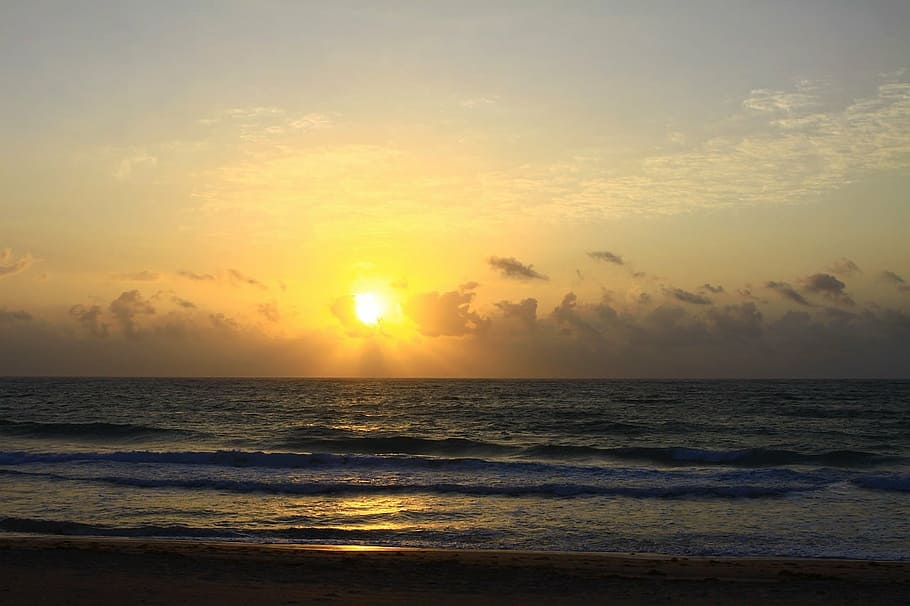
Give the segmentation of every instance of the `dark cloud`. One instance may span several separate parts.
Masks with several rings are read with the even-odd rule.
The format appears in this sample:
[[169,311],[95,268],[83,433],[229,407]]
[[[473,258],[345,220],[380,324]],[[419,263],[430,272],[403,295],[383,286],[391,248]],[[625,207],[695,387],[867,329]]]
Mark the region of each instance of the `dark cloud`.
[[138,338],[140,334],[138,319],[143,316],[151,315],[155,314],[155,309],[148,300],[144,299],[138,290],[132,290],[124,292],[109,305],[109,310],[116,320],[118,321],[125,336],[129,338]]
[[80,304],[71,307],[69,310],[70,315],[92,336],[100,338],[104,338],[108,336],[109,330],[109,325],[102,321],[103,311],[99,305],[94,305],[87,307]]
[[11,276],[24,271],[33,264],[34,260],[30,255],[15,257],[11,249],[0,249],[0,278]]
[[709,292],[715,294],[720,294],[725,292],[723,286],[719,285],[715,286],[708,283],[702,284],[701,290]]
[[0,307],[0,323],[5,322],[23,322],[32,320],[32,315],[23,310],[19,310],[13,311]]
[[469,291],[477,289],[481,285],[475,281],[469,281],[464,283],[459,286],[459,290],[465,291]]
[[414,295],[405,304],[404,313],[416,323],[420,333],[430,337],[450,336],[463,336],[477,333],[485,329],[490,322],[469,308],[474,300],[474,293],[470,291],[458,290],[443,293],[431,292]]
[[246,275],[235,269],[228,269],[227,272],[232,283],[252,286],[264,290],[268,289],[266,285],[260,281],[252,277]]
[[824,311],[827,317],[837,320],[842,321],[849,321],[855,319],[857,316],[857,314],[843,310],[844,309],[830,307],[826,307]]
[[749,302],[736,305],[728,305],[721,308],[713,308],[708,311],[708,318],[712,323],[718,334],[724,338],[756,338],[762,335],[763,329],[763,316],[754,303]]
[[172,302],[178,306],[185,309],[195,309],[197,306],[193,302],[179,297],[174,294],[171,298]]
[[278,322],[281,318],[276,301],[257,305],[257,312],[271,322]]
[[563,298],[561,302],[552,312],[552,317],[559,324],[563,326],[562,332],[566,334],[571,334],[575,332],[585,335],[594,336],[599,335],[600,331],[590,322],[583,317],[584,309],[579,308],[577,295],[572,292],[568,292]]
[[737,294],[739,294],[742,298],[753,301],[765,303],[766,301],[757,296],[753,294],[751,288],[743,288],[737,290]]
[[602,261],[623,266],[624,262],[622,257],[611,252],[603,250],[605,251],[596,251],[588,252],[588,256],[596,260]]
[[518,303],[514,303],[507,301],[501,301],[495,304],[498,309],[502,312],[502,317],[506,319],[514,319],[528,327],[532,327],[535,325],[537,318],[538,301],[533,298],[526,298]]
[[124,281],[155,281],[159,280],[161,276],[160,273],[146,270],[144,270],[137,272],[113,274],[112,277],[117,280]]
[[[0,325],[0,371],[4,374],[36,374],[212,376],[248,375],[463,376],[608,377],[910,377],[910,317],[906,309],[815,307],[787,311],[783,316],[764,317],[755,302],[710,306],[670,303],[655,308],[637,305],[627,296],[587,301],[569,292],[549,314],[538,315],[534,299],[494,304],[494,314],[487,318],[475,309],[474,293],[458,289],[447,293],[429,293],[411,298],[408,314],[426,335],[460,337],[390,341],[374,328],[372,337],[353,346],[333,333],[308,333],[292,338],[273,334],[258,315],[230,317],[218,309],[185,308],[171,301],[167,292],[151,302],[128,291],[115,299],[142,339],[132,338],[113,311],[102,305],[74,306],[69,314],[86,329],[78,331],[37,315],[31,322],[8,318],[21,312],[8,312]],[[143,313],[153,304],[156,313]],[[86,333],[108,338],[88,338]]]
[[887,282],[894,284],[904,284],[905,280],[897,274],[893,272],[885,270],[881,274],[881,279]]
[[854,305],[854,301],[845,291],[845,283],[830,274],[819,273],[808,276],[802,280],[803,285],[806,290],[810,292],[822,295],[838,303],[848,305]]
[[843,257],[836,261],[829,266],[829,271],[835,274],[843,276],[849,276],[857,273],[861,273],[862,271],[856,263],[845,257]]
[[699,305],[711,305],[711,300],[704,296],[677,288],[664,288],[663,291],[666,295],[670,296],[682,302]]
[[488,259],[488,263],[495,269],[499,270],[501,275],[506,278],[524,280],[536,279],[543,280],[548,280],[549,278],[533,269],[532,264],[525,265],[513,257],[503,258],[493,256]]
[[811,303],[807,300],[789,284],[785,282],[770,281],[766,283],[766,287],[776,292],[784,298],[804,306],[811,306]]
[[208,317],[213,327],[220,331],[227,332],[232,332],[240,330],[240,324],[235,320],[227,316],[223,313],[211,313]]
[[215,276],[210,274],[197,273],[195,272],[185,270],[181,270],[176,273],[180,276],[194,281],[212,281],[216,280]]
[[910,292],[910,284],[907,284],[905,280],[900,276],[893,272],[885,270],[881,274],[881,279],[895,286],[899,291],[906,292]]

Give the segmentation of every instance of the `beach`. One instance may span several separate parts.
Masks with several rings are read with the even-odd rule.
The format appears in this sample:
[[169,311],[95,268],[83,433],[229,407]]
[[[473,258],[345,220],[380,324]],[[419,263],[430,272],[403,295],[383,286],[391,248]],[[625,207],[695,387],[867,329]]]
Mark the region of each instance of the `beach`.
[[0,539],[0,602],[7,604],[305,604],[309,603],[370,604],[430,603],[437,604],[771,604],[900,604],[910,599],[910,562],[802,559],[685,557],[653,555],[480,550],[413,549],[132,539],[6,536]]

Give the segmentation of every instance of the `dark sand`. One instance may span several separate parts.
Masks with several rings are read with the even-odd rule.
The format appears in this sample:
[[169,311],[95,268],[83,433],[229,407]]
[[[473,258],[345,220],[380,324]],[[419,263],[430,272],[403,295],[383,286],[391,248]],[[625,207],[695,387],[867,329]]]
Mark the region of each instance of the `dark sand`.
[[433,604],[746,604],[827,604],[910,604],[910,563],[831,560],[667,557],[654,555],[388,549],[141,540],[8,536],[0,539],[0,604],[18,605],[61,604]]

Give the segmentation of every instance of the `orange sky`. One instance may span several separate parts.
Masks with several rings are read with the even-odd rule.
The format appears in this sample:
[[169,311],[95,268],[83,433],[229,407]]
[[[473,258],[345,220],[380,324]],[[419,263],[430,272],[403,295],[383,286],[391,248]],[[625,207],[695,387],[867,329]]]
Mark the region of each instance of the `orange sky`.
[[[910,376],[910,247],[904,234],[910,222],[910,79],[907,72],[909,10],[878,2],[850,8],[810,2],[787,8],[709,3],[592,6],[588,3],[341,3],[331,6],[237,3],[160,6],[94,2],[84,7],[12,3],[0,27],[0,73],[16,86],[2,99],[0,178],[0,374],[378,376]],[[361,320],[354,302],[366,294],[381,308]]]

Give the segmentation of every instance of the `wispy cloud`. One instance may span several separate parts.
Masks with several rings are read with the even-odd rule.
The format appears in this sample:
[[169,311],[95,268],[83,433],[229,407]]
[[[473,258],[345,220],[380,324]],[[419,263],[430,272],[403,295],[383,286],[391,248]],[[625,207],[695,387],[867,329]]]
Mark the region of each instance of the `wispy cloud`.
[[488,259],[489,265],[500,272],[500,275],[506,278],[522,280],[548,280],[548,277],[534,270],[533,266],[529,264],[524,264],[513,257],[502,258],[493,256]]
[[473,97],[462,100],[459,104],[463,107],[471,109],[479,107],[494,105],[500,101],[500,97],[497,95],[483,95],[481,96]]
[[836,261],[829,266],[829,271],[834,274],[842,276],[850,276],[858,273],[862,273],[862,271],[856,263],[850,259],[843,257]]
[[143,271],[113,274],[112,277],[117,280],[124,281],[140,281],[144,282],[149,281],[156,281],[160,279],[161,275],[160,273],[147,270],[141,270]]
[[664,288],[663,291],[666,295],[682,302],[698,305],[711,305],[711,300],[707,297],[678,288]]
[[267,290],[267,286],[259,280],[244,274],[235,269],[228,269],[227,274],[232,284],[252,286],[263,290]]
[[771,281],[766,283],[766,287],[774,291],[782,297],[803,306],[811,306],[810,302],[787,282]]
[[622,257],[609,251],[603,250],[601,251],[596,251],[588,252],[588,256],[596,260],[602,261],[619,265],[623,265],[624,261]]
[[186,270],[180,270],[176,273],[180,276],[193,281],[213,281],[217,279],[214,275],[203,273],[199,273]]
[[801,281],[807,291],[824,296],[839,304],[854,305],[854,301],[845,291],[845,283],[830,274],[819,273],[808,276]]
[[637,214],[674,214],[694,209],[804,202],[854,182],[861,175],[910,167],[910,81],[881,82],[873,94],[839,105],[823,84],[801,83],[792,90],[756,90],[739,102],[740,110],[701,140],[648,154],[626,162],[624,168],[616,168],[608,149],[594,150],[546,165],[527,165],[486,175],[486,184],[492,198],[526,200],[526,213],[571,218],[609,217]]
[[910,284],[907,283],[904,278],[892,271],[885,270],[881,272],[880,276],[882,280],[895,286],[899,291],[906,292],[910,292]]
[[28,254],[21,256],[15,256],[10,248],[0,249],[0,278],[11,276],[26,270],[33,264],[34,258]]
[[32,320],[32,315],[24,310],[8,310],[4,307],[0,307],[0,323],[7,322],[26,322]]

